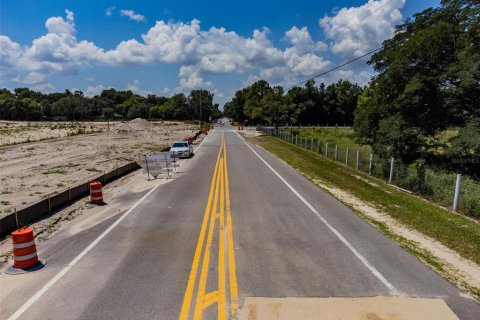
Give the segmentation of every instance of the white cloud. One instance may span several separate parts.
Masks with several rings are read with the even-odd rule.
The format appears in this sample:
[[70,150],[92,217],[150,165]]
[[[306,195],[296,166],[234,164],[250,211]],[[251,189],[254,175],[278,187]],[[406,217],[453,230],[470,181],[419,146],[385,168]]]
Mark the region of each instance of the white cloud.
[[[223,28],[212,27],[202,31],[200,21],[195,19],[190,22],[159,21],[145,33],[141,35],[141,40],[131,39],[120,42],[115,48],[107,51],[91,42],[77,39],[73,12],[66,10],[66,17],[50,17],[46,23],[47,33],[33,41],[31,45],[23,48],[6,36],[0,36],[0,70],[2,74],[8,74],[10,79],[14,78],[20,81],[34,83],[44,82],[52,74],[74,74],[83,68],[95,65],[113,66],[131,64],[151,64],[160,63],[179,64],[179,86],[175,89],[186,90],[201,88],[213,88],[212,82],[207,80],[208,74],[231,73],[247,73],[277,83],[293,82],[297,79],[313,75],[326,69],[331,65],[330,61],[321,56],[326,47],[325,42],[314,42],[307,27],[299,28],[293,27],[285,33],[285,38],[289,43],[289,47],[282,49],[275,47],[269,38],[269,29],[265,27],[260,30],[255,29],[249,38]],[[144,93],[134,81],[130,86],[133,92]],[[24,79],[20,79],[19,74],[30,74]]]
[[0,76],[3,76],[9,74],[14,71],[16,65],[18,61],[22,54],[22,50],[19,44],[13,42],[10,38],[6,36],[0,35]]
[[65,34],[74,34],[75,32],[74,16],[73,12],[68,10],[65,10],[66,14],[66,20],[61,17],[52,17],[46,20],[45,26],[47,29],[49,33],[54,34],[60,35]]
[[103,50],[95,46],[92,42],[84,41],[77,42],[75,34],[74,14],[70,11],[66,9],[66,18],[58,17],[53,17],[48,19],[45,25],[48,31],[45,35],[32,41],[32,45],[24,50],[15,62],[15,67],[22,70],[40,72],[44,74],[57,73],[74,73],[81,68],[90,65],[90,63],[101,60],[103,54]]
[[114,6],[107,8],[105,14],[107,16],[112,16],[112,15],[116,8],[117,7]]
[[304,28],[299,29],[295,26],[285,33],[286,36],[296,49],[301,52],[316,51],[324,51],[328,49],[327,44],[321,41],[315,43],[312,39],[307,27],[302,27]]
[[133,82],[127,85],[127,90],[131,90],[133,92],[137,92],[139,89],[139,87],[138,87],[140,83],[139,84],[139,80],[133,80]]
[[54,92],[56,91],[56,87],[49,83],[40,83],[42,84],[37,84],[33,86],[33,90],[47,93]]
[[257,81],[261,80],[261,78],[257,75],[250,74],[247,78],[247,79],[243,81],[243,86],[249,86]]
[[104,90],[108,89],[108,88],[102,85],[99,85],[95,86],[88,86],[84,93],[84,95],[88,97],[92,97],[96,95],[98,95]]
[[373,75],[374,74],[370,71],[356,71],[358,72],[351,70],[339,70],[332,74],[331,81],[337,81],[341,79],[346,80],[348,80],[353,83],[356,83],[361,86],[367,85]]
[[198,70],[192,66],[182,66],[179,73],[180,83],[180,89],[184,91],[203,88],[204,89],[208,89],[212,87],[212,83],[209,81],[205,81]]
[[327,16],[319,20],[320,25],[323,29],[327,37],[331,40],[330,45],[332,52],[336,54],[340,54],[346,58],[356,57],[380,46],[383,41],[391,37],[394,33],[394,27],[402,21],[402,14],[399,9],[404,7],[406,0],[369,0],[363,5],[358,7],[342,8],[332,17]]
[[139,22],[144,21],[146,20],[145,16],[137,13],[134,12],[136,11],[130,10],[122,9],[120,10],[120,14],[121,16],[125,16],[127,17],[131,20]]
[[140,87],[140,81],[138,80],[133,80],[133,81],[134,82],[127,84],[126,90],[129,90],[136,94],[143,96],[148,96],[146,95],[153,93],[150,91],[142,90]]
[[14,82],[29,84],[36,84],[44,82],[45,78],[45,75],[41,73],[37,72],[31,72],[23,79],[19,76],[17,76],[11,80]]

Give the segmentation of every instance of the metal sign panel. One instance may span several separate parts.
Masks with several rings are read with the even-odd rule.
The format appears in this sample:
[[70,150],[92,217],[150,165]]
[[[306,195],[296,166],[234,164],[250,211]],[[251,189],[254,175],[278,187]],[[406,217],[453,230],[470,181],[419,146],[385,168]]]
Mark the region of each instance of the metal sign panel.
[[169,152],[154,152],[147,155],[143,155],[139,157],[138,163],[144,170],[147,175],[151,175],[155,178],[162,173],[167,173],[167,177],[172,172],[179,166],[178,160],[179,160],[178,154]]

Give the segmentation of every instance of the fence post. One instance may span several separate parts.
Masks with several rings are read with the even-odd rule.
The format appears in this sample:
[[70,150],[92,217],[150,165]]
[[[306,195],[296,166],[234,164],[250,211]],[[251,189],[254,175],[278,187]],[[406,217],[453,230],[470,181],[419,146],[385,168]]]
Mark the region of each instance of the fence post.
[[390,167],[389,182],[387,183],[391,184],[393,180],[394,164],[394,159],[392,156],[391,161]]
[[147,157],[145,153],[144,157],[146,165],[147,175],[147,180],[150,180],[149,168],[148,166]]
[[304,145],[305,150],[308,150],[308,137],[306,137],[305,140],[305,147]]
[[346,166],[348,166],[348,159],[349,153],[349,149],[347,146],[346,150],[345,163]]
[[373,154],[370,154],[369,165],[369,175],[373,174],[372,173],[373,158]]
[[298,135],[296,135],[295,138],[295,145],[298,145]]
[[359,170],[359,165],[360,157],[359,150],[357,150],[356,153],[356,170]]
[[14,210],[14,215],[16,224],[16,228],[18,229],[20,228],[18,218],[17,211],[15,207]]
[[458,211],[460,197],[461,185],[461,174],[457,174],[456,181],[455,190],[453,207],[453,211],[456,212]]
[[313,140],[314,140],[312,137],[310,147],[310,151],[313,151]]
[[328,142],[326,142],[325,156],[328,158]]
[[335,151],[334,160],[337,161],[338,157],[338,145],[335,145]]

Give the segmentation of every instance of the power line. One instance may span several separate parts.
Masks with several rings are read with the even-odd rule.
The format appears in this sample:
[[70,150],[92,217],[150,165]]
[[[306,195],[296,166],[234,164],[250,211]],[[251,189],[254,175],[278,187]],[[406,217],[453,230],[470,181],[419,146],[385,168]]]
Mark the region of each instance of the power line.
[[[359,60],[380,50],[382,47],[373,50],[363,55],[352,60],[346,62],[331,69],[309,78],[296,84],[289,87],[285,90],[287,91],[293,87],[297,86],[324,75],[343,67],[349,64]],[[356,25],[364,21],[368,17],[377,11],[381,9],[386,6],[394,0],[389,0],[368,13],[360,18],[359,20],[354,23],[349,24],[345,26],[338,31],[334,34],[328,37],[332,38],[343,32],[348,28]]]
[[363,55],[348,61],[333,68],[316,75],[305,80],[297,83],[287,88],[286,91],[287,91],[296,86],[298,86],[308,81],[322,76],[340,68],[347,65],[359,60],[380,50],[384,47],[379,47]]

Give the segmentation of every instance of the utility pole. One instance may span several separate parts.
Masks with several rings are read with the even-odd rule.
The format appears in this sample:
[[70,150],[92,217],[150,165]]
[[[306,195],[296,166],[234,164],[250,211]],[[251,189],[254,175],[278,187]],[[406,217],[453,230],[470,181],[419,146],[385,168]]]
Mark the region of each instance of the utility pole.
[[200,109],[200,113],[199,111],[200,115],[200,126],[202,123],[202,105],[201,107],[202,101],[202,89],[200,89],[200,105],[199,103]]

